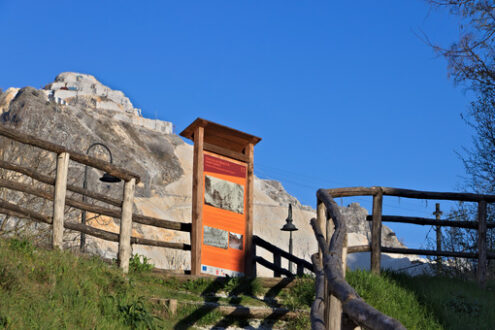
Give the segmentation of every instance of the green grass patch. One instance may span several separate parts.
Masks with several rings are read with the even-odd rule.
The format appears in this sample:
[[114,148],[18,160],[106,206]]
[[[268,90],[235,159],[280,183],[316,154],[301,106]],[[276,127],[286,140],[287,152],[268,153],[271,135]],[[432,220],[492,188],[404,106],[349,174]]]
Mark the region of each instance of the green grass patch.
[[427,306],[432,315],[437,319],[444,329],[495,329],[495,283],[490,282],[485,289],[481,288],[477,283],[455,278],[424,276],[411,277],[403,274],[389,274],[388,277],[398,285],[403,288],[415,294],[416,298],[423,306]]
[[380,276],[374,275],[367,271],[358,270],[347,272],[346,278],[349,284],[354,287],[360,296],[369,304],[385,314],[398,320],[408,329],[444,329],[429,308],[419,300],[416,293],[402,286],[389,273],[384,273]]
[[[246,325],[245,321],[222,316],[214,307],[200,305],[203,301],[225,304],[286,307],[292,310],[309,310],[314,298],[314,277],[308,276],[296,280],[290,288],[263,289],[257,279],[233,278],[214,279],[206,278],[184,281],[151,272],[150,261],[140,256],[133,256],[130,262],[130,273],[125,277],[116,266],[104,263],[97,257],[77,256],[69,252],[51,251],[37,248],[27,241],[20,239],[0,240],[0,328],[13,329],[87,328],[110,329],[160,329],[187,328],[193,325]],[[376,276],[364,271],[349,271],[346,279],[368,303],[388,315],[397,319],[409,329],[492,329],[495,322],[495,282],[489,282],[486,289],[479,288],[477,284],[456,279],[422,276],[413,278],[405,275],[389,273]],[[170,315],[164,306],[151,302],[150,297],[179,300],[179,307],[176,315]],[[302,312],[297,319],[289,321],[280,326],[290,329],[306,329],[310,327],[308,316]],[[271,295],[276,301],[267,302],[256,296]]]

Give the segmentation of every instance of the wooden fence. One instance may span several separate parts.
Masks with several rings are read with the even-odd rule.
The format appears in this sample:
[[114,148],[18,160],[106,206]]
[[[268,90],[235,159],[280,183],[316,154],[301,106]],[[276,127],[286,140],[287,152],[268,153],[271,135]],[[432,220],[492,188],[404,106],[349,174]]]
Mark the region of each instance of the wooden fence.
[[[312,329],[341,329],[343,312],[355,323],[370,329],[405,329],[399,322],[379,312],[365,303],[345,280],[346,257],[348,253],[363,252],[371,252],[371,271],[380,274],[380,257],[382,252],[390,253],[429,255],[450,257],[473,258],[478,259],[477,278],[480,284],[484,285],[486,279],[487,259],[495,259],[495,253],[487,251],[486,231],[490,228],[495,228],[495,223],[487,223],[487,203],[495,203],[495,196],[468,193],[434,192],[410,190],[384,187],[351,187],[353,188],[320,189],[317,193],[317,219],[310,220],[319,246],[320,252],[312,256],[313,263],[316,276],[316,298],[311,311]],[[473,229],[478,231],[478,252],[474,253],[466,252],[430,250],[384,247],[381,244],[381,225],[383,221],[397,222],[424,225],[446,226]],[[478,215],[476,221],[460,221],[442,220],[412,217],[382,215],[383,196],[392,196],[421,199],[464,201],[478,203]],[[373,206],[372,215],[367,217],[367,221],[372,221],[371,245],[347,247],[345,222],[333,197],[367,196],[373,196]]]
[[[354,187],[352,188],[339,188],[325,190],[334,198],[340,197],[361,196],[373,196],[373,206],[372,215],[368,216],[367,220],[372,222],[371,245],[368,250],[371,251],[371,271],[377,274],[380,274],[380,258],[381,252],[392,253],[467,258],[471,258],[478,259],[477,276],[478,282],[483,286],[486,280],[487,264],[487,259],[495,259],[495,253],[487,251],[487,229],[495,228],[495,223],[487,223],[487,203],[491,203],[495,202],[495,195],[487,195],[467,193],[441,192],[420,191],[385,187]],[[474,253],[470,252],[446,251],[401,248],[383,247],[381,244],[381,228],[384,221],[405,223],[421,225],[433,225],[439,227],[450,227],[467,228],[477,230],[477,245],[478,251]],[[476,202],[478,205],[478,213],[476,221],[457,221],[388,215],[382,215],[383,196],[393,196],[407,198],[430,200],[446,200],[466,202]]]
[[[279,277],[282,275],[289,277],[295,277],[289,270],[282,267],[281,264],[281,257],[286,258],[290,262],[296,263],[297,268],[296,275],[301,277],[304,273],[304,268],[312,272],[313,272],[313,265],[309,262],[303,259],[301,259],[277,247],[255,235],[254,234],[253,239],[254,255],[255,267],[257,263],[273,271],[274,273],[274,277]],[[273,254],[273,263],[267,260],[260,256],[256,256],[257,252],[257,246],[265,249]],[[256,274],[256,270],[255,268],[254,274]]]
[[[191,233],[191,224],[167,220],[135,214],[133,212],[135,186],[140,180],[138,175],[105,161],[67,149],[62,146],[34,137],[0,125],[0,135],[23,144],[30,145],[56,154],[56,174],[55,178],[38,172],[26,167],[6,161],[0,159],[0,168],[19,173],[32,178],[48,186],[47,189],[41,189],[19,182],[4,179],[0,179],[0,187],[36,196],[53,202],[52,216],[44,215],[19,205],[0,199],[0,213],[18,217],[23,217],[48,224],[52,226],[52,247],[61,249],[63,245],[63,228],[68,229],[109,241],[118,242],[118,260],[121,268],[126,274],[128,270],[132,244],[152,246],[184,250],[191,250],[190,244],[154,240],[131,236],[133,222],[156,227]],[[69,159],[77,162],[103,171],[124,181],[123,198],[117,199],[73,185],[67,183]],[[64,209],[66,205],[81,210],[120,219],[120,230],[118,234],[79,223],[64,221]],[[119,209],[98,206],[74,199],[66,196],[67,190],[113,206]]]

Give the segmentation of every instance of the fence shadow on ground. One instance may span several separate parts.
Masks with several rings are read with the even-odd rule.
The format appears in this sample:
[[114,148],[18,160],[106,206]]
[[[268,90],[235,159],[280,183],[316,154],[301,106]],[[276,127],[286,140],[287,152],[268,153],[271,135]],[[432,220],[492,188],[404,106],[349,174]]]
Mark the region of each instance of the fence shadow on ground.
[[[260,282],[256,283],[256,278],[221,278],[219,277],[209,284],[200,294],[203,299],[204,305],[196,309],[190,314],[178,321],[174,327],[175,330],[186,329],[199,321],[206,315],[215,311],[219,311],[221,299],[218,295],[225,292],[227,295],[227,304],[236,308],[228,314],[223,316],[220,320],[216,321],[212,328],[219,327],[227,328],[235,323],[240,323],[247,329],[255,329],[248,324],[246,314],[249,313],[246,306],[240,304],[242,295],[267,303],[266,308],[278,308],[276,312],[274,310],[271,314],[258,319],[263,323],[268,321],[273,323],[284,317],[289,311],[284,312],[280,309],[281,305],[272,299],[276,296],[294,280],[294,278],[285,278],[271,288],[260,298],[255,295],[255,288]],[[244,324],[242,320],[247,320]]]

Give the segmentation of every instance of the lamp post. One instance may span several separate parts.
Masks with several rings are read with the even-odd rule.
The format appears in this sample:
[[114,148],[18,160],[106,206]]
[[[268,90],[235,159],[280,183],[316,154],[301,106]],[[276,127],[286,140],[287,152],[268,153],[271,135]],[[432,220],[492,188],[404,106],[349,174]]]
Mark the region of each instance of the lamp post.
[[[292,211],[292,206],[293,205],[289,204],[288,212],[288,216],[286,220],[286,224],[281,228],[281,231],[289,231],[290,235],[289,242],[289,252],[292,256],[293,250],[293,242],[292,233],[293,231],[297,231],[299,229],[293,224]],[[289,272],[293,273],[292,272],[292,263],[289,259]]]
[[[109,173],[105,173],[99,180],[103,182],[112,183],[116,183],[121,181],[121,179],[111,175]],[[105,145],[101,143],[97,142],[89,146],[86,152],[88,156],[90,151],[93,147],[99,146],[103,148],[109,153],[110,163],[114,163],[113,162],[112,154],[109,148]],[[88,166],[85,165],[84,177],[83,182],[83,189],[87,189]],[[84,252],[85,240],[85,234],[81,232],[80,241],[80,250]],[[83,210],[81,216],[81,223],[86,225],[86,212],[87,211]],[[86,202],[86,197],[84,194],[81,201]]]

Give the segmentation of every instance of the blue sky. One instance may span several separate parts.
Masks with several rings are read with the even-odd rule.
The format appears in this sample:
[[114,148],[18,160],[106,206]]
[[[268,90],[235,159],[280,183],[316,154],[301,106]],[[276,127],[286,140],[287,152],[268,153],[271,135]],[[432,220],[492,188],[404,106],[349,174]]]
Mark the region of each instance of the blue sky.
[[[239,129],[264,138],[255,150],[255,174],[261,177],[280,180],[289,192],[314,207],[316,188],[376,185],[438,191],[455,191],[463,173],[463,166],[454,151],[470,144],[472,132],[459,117],[470,102],[469,94],[448,79],[445,60],[438,57],[418,36],[424,31],[432,41],[447,45],[458,37],[456,19],[440,11],[432,10],[421,0],[393,1],[156,1],[0,1],[0,28],[2,32],[0,58],[0,88],[31,86],[41,87],[50,82],[60,72],[73,71],[93,74],[106,85],[125,92],[146,117],[172,121],[178,133],[198,116]],[[385,213],[429,216],[434,209],[434,202],[385,198]],[[429,228],[394,226],[399,236],[412,246],[421,245]],[[355,199],[369,208],[368,198]]]

